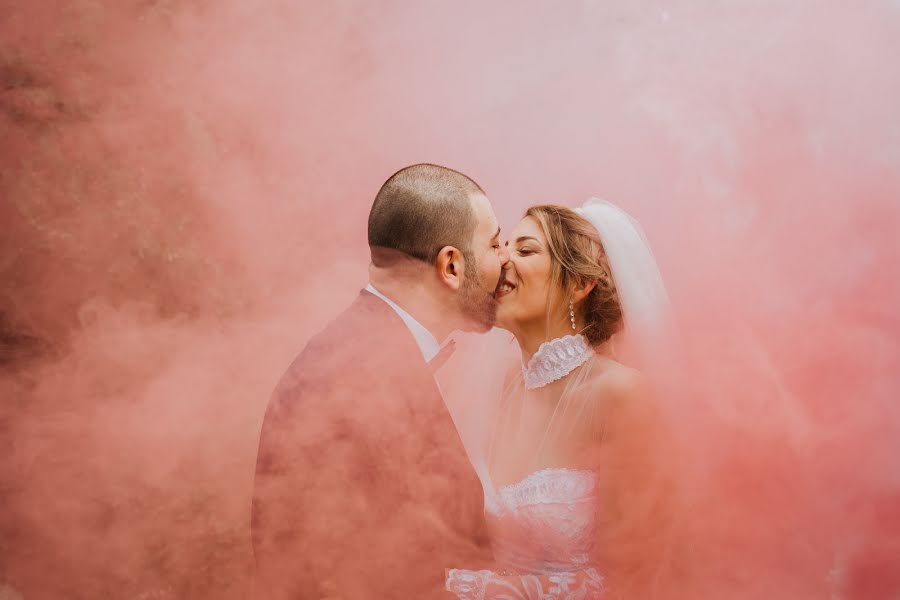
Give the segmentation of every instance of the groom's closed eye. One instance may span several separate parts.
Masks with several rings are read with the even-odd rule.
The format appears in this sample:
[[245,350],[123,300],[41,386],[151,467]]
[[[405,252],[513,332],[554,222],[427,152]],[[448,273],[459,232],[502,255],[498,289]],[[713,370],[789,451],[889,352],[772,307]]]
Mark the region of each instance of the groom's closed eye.
[[494,235],[491,240],[492,247],[495,249],[499,249],[501,246],[499,239],[501,228],[500,230],[499,226],[497,231]]

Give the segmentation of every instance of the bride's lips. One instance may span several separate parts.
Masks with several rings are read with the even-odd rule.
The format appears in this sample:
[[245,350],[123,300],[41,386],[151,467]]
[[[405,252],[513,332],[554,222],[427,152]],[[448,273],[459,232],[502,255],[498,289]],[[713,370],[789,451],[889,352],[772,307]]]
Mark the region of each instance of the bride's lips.
[[494,295],[495,299],[499,299],[513,292],[516,288],[516,286],[507,280],[504,279],[499,283]]

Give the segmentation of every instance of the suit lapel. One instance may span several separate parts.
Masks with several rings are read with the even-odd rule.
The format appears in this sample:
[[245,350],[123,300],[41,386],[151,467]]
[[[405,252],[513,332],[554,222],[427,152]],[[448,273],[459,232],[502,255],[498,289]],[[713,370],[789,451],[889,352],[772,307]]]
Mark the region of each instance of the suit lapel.
[[405,380],[409,380],[413,389],[401,390],[403,396],[411,396],[412,403],[409,407],[413,413],[432,412],[439,407],[446,412],[440,392],[428,363],[424,359],[415,337],[394,309],[380,298],[363,289],[356,302],[377,320],[385,324],[375,352],[389,353],[392,364],[385,366]]

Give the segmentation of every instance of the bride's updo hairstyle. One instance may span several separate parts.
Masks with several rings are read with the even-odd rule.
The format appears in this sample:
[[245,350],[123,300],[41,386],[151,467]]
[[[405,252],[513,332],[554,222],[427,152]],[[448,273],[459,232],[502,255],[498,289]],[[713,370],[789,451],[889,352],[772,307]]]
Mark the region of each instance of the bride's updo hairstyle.
[[539,205],[528,208],[524,217],[532,217],[538,222],[546,238],[551,260],[551,284],[561,291],[567,308],[572,288],[585,282],[596,281],[596,285],[582,302],[580,318],[585,320],[581,332],[595,348],[605,343],[622,328],[623,322],[619,298],[604,249],[598,233],[590,222],[570,208],[556,205]]

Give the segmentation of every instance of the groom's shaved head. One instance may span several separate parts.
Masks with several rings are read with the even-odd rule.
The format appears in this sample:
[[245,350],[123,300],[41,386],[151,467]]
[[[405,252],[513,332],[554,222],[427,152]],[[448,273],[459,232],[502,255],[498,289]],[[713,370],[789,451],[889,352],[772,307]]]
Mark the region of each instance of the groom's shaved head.
[[433,263],[444,246],[453,246],[468,255],[476,222],[471,196],[484,193],[480,186],[467,176],[455,170],[432,164],[416,164],[400,170],[385,182],[377,194],[368,218],[368,240],[374,263],[379,266],[378,248],[392,249],[428,263]]

